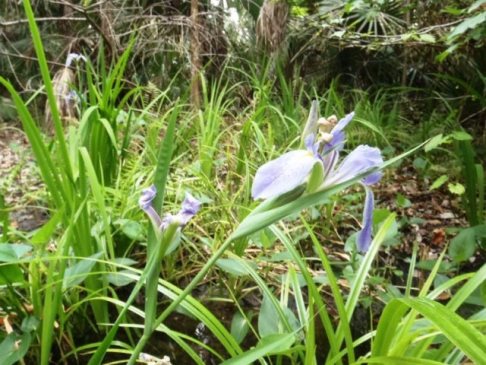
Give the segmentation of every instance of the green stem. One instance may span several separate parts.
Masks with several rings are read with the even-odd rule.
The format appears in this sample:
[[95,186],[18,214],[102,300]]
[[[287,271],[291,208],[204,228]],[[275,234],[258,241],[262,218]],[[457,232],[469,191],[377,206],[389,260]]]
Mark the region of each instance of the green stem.
[[146,281],[145,314],[144,334],[149,335],[154,331],[153,324],[156,317],[158,292],[157,290],[160,271],[160,263],[165,254],[169,245],[173,240],[179,226],[177,222],[176,224],[170,224],[163,233],[162,237],[158,238],[159,245],[155,252],[157,259],[154,265],[150,266]]

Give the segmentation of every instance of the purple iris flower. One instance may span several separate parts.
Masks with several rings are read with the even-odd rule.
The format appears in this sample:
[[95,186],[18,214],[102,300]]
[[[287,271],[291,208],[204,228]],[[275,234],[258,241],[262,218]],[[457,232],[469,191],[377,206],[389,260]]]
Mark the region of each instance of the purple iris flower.
[[201,203],[194,197],[190,194],[186,192],[186,195],[180,210],[176,215],[168,214],[162,219],[152,206],[152,202],[155,197],[157,192],[155,186],[153,185],[148,188],[143,190],[139,202],[140,208],[147,214],[154,225],[161,232],[165,230],[169,225],[174,224],[180,226],[186,225],[195,214],[199,211]]
[[252,187],[252,195],[254,199],[266,199],[278,196],[290,191],[304,183],[307,179],[312,169],[316,163],[322,163],[318,150],[319,143],[314,143],[315,136],[311,133],[305,140],[306,150],[297,150],[288,152],[274,160],[271,161],[260,167],[257,172]]
[[344,129],[353,118],[354,113],[350,113],[338,122],[332,122],[331,118],[322,120],[319,125],[324,126],[320,131],[320,135],[316,142],[314,134],[309,134],[305,139],[306,150],[297,150],[288,152],[260,167],[256,173],[252,188],[252,195],[254,199],[267,199],[276,197],[288,192],[309,181],[313,169],[316,164],[322,164],[322,180],[316,191],[346,182],[364,174],[370,173],[361,180],[366,190],[366,197],[362,230],[358,234],[358,250],[362,252],[367,251],[371,242],[372,216],[374,204],[374,197],[368,186],[376,183],[382,178],[382,172],[376,171],[383,163],[383,159],[379,149],[365,145],[361,145],[351,152],[338,164],[339,152],[343,149],[345,140]]

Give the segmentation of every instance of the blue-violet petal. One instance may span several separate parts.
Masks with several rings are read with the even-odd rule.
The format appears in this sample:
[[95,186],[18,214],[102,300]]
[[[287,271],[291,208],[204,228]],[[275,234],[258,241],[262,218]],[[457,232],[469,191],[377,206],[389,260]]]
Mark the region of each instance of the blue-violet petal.
[[363,252],[367,252],[371,244],[372,238],[372,223],[374,204],[374,197],[373,193],[371,189],[365,186],[366,193],[366,197],[363,215],[363,219],[362,228],[358,233],[357,238],[357,245],[358,251]]
[[260,167],[256,173],[252,188],[252,197],[255,199],[266,199],[278,196],[290,191],[305,182],[315,163],[320,162],[311,152],[304,150],[297,150],[286,153],[278,158],[267,163]]

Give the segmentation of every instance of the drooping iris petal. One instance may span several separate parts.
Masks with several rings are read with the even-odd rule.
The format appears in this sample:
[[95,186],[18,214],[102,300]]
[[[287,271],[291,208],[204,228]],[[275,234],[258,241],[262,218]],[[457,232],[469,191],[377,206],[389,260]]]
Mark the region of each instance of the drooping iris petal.
[[266,199],[278,196],[290,191],[303,183],[307,178],[315,163],[321,161],[312,154],[314,153],[304,150],[297,150],[286,153],[278,158],[265,164],[258,169],[253,182],[252,191],[252,197],[255,199]]
[[375,184],[380,181],[383,175],[384,174],[380,171],[376,171],[365,177],[362,181],[367,186]]
[[147,207],[151,206],[152,202],[156,195],[157,191],[156,192],[156,187],[153,185],[148,188],[144,189],[141,194],[139,201],[139,205],[141,209],[145,210]]
[[371,189],[365,186],[366,194],[365,204],[364,209],[363,216],[362,229],[358,232],[357,239],[357,245],[358,251],[362,252],[366,252],[369,248],[372,240],[372,223],[374,204],[374,197],[373,193]]
[[152,201],[153,201],[155,197],[157,192],[156,187],[153,185],[148,188],[143,190],[139,200],[139,205],[141,209],[145,211],[145,212],[149,217],[155,227],[158,227],[163,223],[158,213],[154,209],[152,205]]
[[201,204],[201,202],[194,197],[189,193],[186,193],[184,201],[183,201],[181,209],[177,215],[177,217],[181,225],[184,225],[188,223],[191,218],[195,215],[196,215],[200,208]]
[[[335,170],[330,173],[323,183],[324,186],[328,186],[344,182],[352,179],[358,175],[384,164],[380,149],[364,145],[360,145],[347,156]],[[370,182],[375,182],[379,175],[372,175],[376,173],[374,171],[371,175]]]

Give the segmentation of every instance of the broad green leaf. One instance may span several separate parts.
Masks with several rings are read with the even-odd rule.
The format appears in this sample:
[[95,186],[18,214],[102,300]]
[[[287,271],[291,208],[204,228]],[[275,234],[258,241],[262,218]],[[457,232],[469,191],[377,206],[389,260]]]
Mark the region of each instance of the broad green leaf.
[[27,352],[30,346],[32,338],[29,333],[25,333],[19,336],[15,333],[9,333],[0,344],[0,357],[2,365],[10,365],[17,364],[24,356]]
[[438,188],[444,184],[448,180],[448,176],[446,175],[441,175],[440,177],[435,180],[432,184],[430,188],[430,190],[433,190]]
[[32,332],[37,330],[40,323],[40,319],[34,316],[28,316],[22,321],[21,328],[22,332],[26,333],[27,332]]
[[465,192],[465,186],[460,183],[449,183],[448,186],[449,191],[454,194],[459,195],[463,195]]
[[412,205],[410,200],[403,195],[399,193],[398,195],[397,193],[396,202],[397,206],[401,208],[407,208],[411,206]]
[[[219,259],[216,263],[216,265],[224,271],[232,275],[237,276],[244,276],[249,275],[249,273],[245,266],[239,260],[222,258],[224,259]],[[248,262],[249,265],[253,266],[253,268],[257,268],[255,264],[251,262]]]
[[283,335],[279,334],[274,334],[264,338],[258,343],[256,347],[240,355],[228,360],[224,361],[221,365],[247,365],[251,364],[255,361],[264,357],[265,356],[275,353],[283,352],[289,349],[295,341],[295,334],[287,334]]
[[49,220],[48,222],[44,224],[41,228],[36,231],[31,240],[32,243],[36,245],[40,245],[48,243],[48,242],[54,233],[57,226],[62,220],[64,212],[63,210],[58,210]]
[[278,312],[275,307],[271,299],[264,293],[262,301],[258,318],[258,332],[262,338],[273,334],[277,334],[282,332],[282,326],[279,324],[281,323]]
[[14,262],[18,261],[18,257],[12,247],[11,248],[12,244],[0,244],[0,262]]
[[474,11],[483,5],[486,4],[486,0],[477,0],[469,7],[468,12],[470,13]]
[[24,244],[0,244],[0,263],[3,262],[9,263],[12,262],[17,262],[25,256],[32,251],[32,246]]
[[460,231],[458,235],[452,240],[449,249],[449,254],[455,262],[461,262],[465,261],[471,257],[474,253],[476,249],[476,234],[474,228],[467,228]]
[[0,263],[0,285],[5,285],[10,284],[19,283],[24,281],[23,273],[19,266],[15,264],[4,264]]
[[426,168],[428,161],[420,157],[418,157],[414,159],[413,163],[413,167],[417,169],[418,170],[423,170]]
[[455,131],[457,132],[453,132],[451,135],[452,138],[458,141],[463,141],[472,140],[473,138],[470,134],[464,131]]
[[109,273],[106,276],[109,283],[115,286],[119,287],[127,285],[134,282],[135,281],[129,274],[133,273],[132,272],[128,270],[120,270],[120,271]]
[[247,320],[240,312],[236,312],[232,319],[231,326],[231,335],[235,338],[236,342],[240,344],[243,341],[247,334],[249,329],[249,325]]
[[142,241],[144,238],[146,229],[140,222],[128,219],[119,219],[114,222],[115,225],[119,226],[120,230],[124,234],[130,239],[136,241]]
[[102,256],[101,252],[93,255],[88,258],[82,259],[72,266],[66,269],[65,274],[63,280],[63,289],[65,290],[77,285],[84,281],[97,261],[98,258]]

